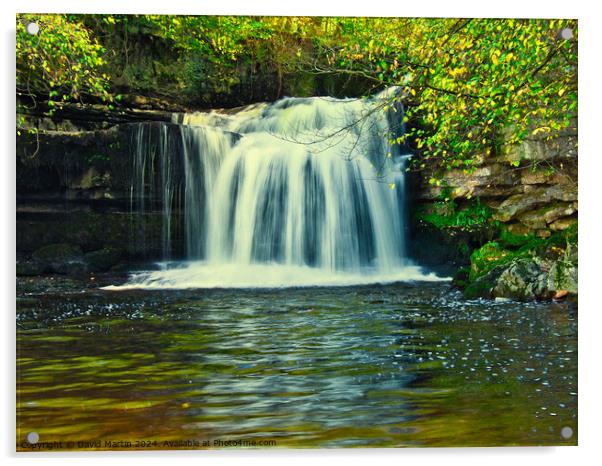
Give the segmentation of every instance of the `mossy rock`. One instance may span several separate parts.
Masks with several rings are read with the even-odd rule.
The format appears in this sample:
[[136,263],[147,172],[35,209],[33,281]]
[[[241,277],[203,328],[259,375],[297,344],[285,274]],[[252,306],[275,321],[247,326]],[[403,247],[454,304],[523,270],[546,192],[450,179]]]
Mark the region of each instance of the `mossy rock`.
[[84,259],[88,266],[90,271],[97,272],[102,272],[107,271],[119,263],[122,256],[122,251],[118,249],[110,247],[102,249],[85,254]]
[[454,283],[461,287],[468,298],[482,297],[489,298],[499,297],[523,301],[539,299],[550,299],[559,291],[568,291],[572,299],[577,296],[578,279],[577,224],[564,232],[555,233],[548,238],[537,238],[534,234],[518,235],[504,229],[498,241],[487,243],[471,253],[471,265],[468,280],[461,274],[454,278]]
[[549,264],[538,258],[527,258],[525,259],[517,259],[508,264],[500,275],[493,290],[494,296],[513,299],[523,301],[551,297],[548,287],[548,277],[545,270],[549,267]]
[[495,285],[490,281],[484,278],[481,278],[469,284],[464,290],[464,294],[467,299],[485,298],[489,299],[492,298],[492,291]]
[[456,272],[453,277],[452,281],[452,285],[461,289],[463,289],[469,285],[470,279],[469,280],[470,270],[466,267],[460,267]]
[[502,229],[500,234],[499,243],[506,248],[519,248],[533,242],[536,238],[533,232],[525,226],[521,224],[513,224]]
[[54,273],[65,275],[71,275],[76,276],[87,273],[90,271],[87,263],[81,258],[77,258],[77,259],[65,261],[66,262],[54,262],[50,264],[49,272]]
[[548,281],[548,287],[552,290],[558,291],[561,290],[565,290],[572,294],[578,294],[578,267],[573,263],[562,261],[556,261],[549,270]]
[[578,264],[578,245],[575,243],[570,243],[570,241],[567,245],[565,253],[565,261],[573,263],[574,263],[576,267]]
[[568,243],[564,255],[560,259],[553,263],[549,270],[548,279],[548,288],[555,291],[561,290],[565,290],[574,295],[578,294],[578,246],[575,244]]
[[513,252],[503,248],[498,242],[488,242],[480,248],[472,252],[470,259],[471,261],[470,277],[471,281],[477,280],[477,278],[486,274],[494,268],[502,264],[510,261],[514,256]]
[[69,275],[75,275],[88,272],[88,265],[83,259],[83,252],[79,246],[66,243],[58,243],[45,246],[35,251],[32,255],[32,260],[40,264],[43,273],[53,273]]
[[32,258],[37,261],[44,262],[65,261],[74,260],[81,257],[83,253],[81,247],[74,245],[65,243],[49,244],[41,248],[32,253]]

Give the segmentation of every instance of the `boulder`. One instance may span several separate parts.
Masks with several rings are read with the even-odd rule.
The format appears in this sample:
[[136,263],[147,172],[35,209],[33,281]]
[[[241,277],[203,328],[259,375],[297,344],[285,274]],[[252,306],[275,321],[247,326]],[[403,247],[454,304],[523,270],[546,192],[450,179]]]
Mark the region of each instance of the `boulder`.
[[578,294],[578,245],[576,244],[569,243],[563,256],[558,261],[554,262],[549,271],[548,280],[548,287],[552,290],[565,290],[573,294]]
[[500,275],[493,289],[493,295],[496,297],[503,297],[523,301],[550,297],[546,270],[550,266],[546,262],[538,258],[526,258],[514,261],[507,266]]
[[83,252],[79,246],[66,243],[58,243],[42,247],[32,253],[32,260],[40,265],[42,272],[72,275],[88,272],[88,265],[83,259]]
[[565,261],[555,261],[551,267],[549,272],[547,285],[550,290],[565,290],[576,295],[578,292],[578,268],[574,263]]
[[64,243],[57,243],[48,245],[41,248],[32,253],[32,258],[41,262],[50,262],[74,260],[81,257],[83,253],[80,247],[76,245]]
[[[531,257],[518,257],[495,267],[488,272],[473,279],[464,290],[465,296],[470,299],[478,297],[491,298],[507,298],[522,301],[545,299],[550,299],[555,296],[578,295],[578,251],[577,244],[569,243],[564,251],[559,248],[552,247],[561,253],[555,256],[549,254],[544,257],[535,256]],[[473,261],[472,267],[476,266]]]
[[84,259],[90,271],[95,272],[102,272],[107,271],[119,263],[122,256],[122,251],[111,247],[107,247],[102,249],[85,254]]
[[487,298],[489,299],[493,297],[493,289],[495,285],[493,282],[489,281],[488,277],[480,277],[471,283],[464,289],[464,293],[465,297],[469,299],[482,298]]

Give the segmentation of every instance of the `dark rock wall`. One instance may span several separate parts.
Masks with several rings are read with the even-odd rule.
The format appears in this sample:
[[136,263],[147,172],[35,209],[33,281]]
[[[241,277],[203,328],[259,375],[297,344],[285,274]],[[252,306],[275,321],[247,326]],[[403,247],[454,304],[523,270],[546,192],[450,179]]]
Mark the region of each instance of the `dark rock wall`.
[[[160,206],[153,200],[148,198],[150,209],[144,213],[132,212],[131,197],[133,130],[138,122],[170,121],[171,113],[136,109],[119,114],[111,114],[86,107],[80,107],[61,112],[61,117],[30,116],[29,122],[36,131],[21,131],[17,136],[16,188],[17,192],[17,270],[19,274],[30,275],[40,273],[82,273],[124,268],[138,262],[162,259],[163,218]],[[175,236],[176,241],[172,248],[175,257],[183,255],[183,245],[179,237]],[[172,222],[177,227],[180,217],[177,211]]]

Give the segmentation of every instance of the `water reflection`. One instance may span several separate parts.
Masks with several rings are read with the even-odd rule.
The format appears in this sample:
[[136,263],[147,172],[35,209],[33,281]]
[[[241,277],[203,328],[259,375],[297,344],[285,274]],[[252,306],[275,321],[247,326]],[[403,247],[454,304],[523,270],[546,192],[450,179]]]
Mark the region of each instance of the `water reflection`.
[[369,287],[272,290],[218,290],[109,292],[105,291],[22,293],[18,302],[18,397],[17,442],[19,446],[29,431],[39,432],[40,441],[71,441],[99,439],[104,440],[157,440],[159,448],[165,440],[273,439],[282,447],[509,445],[576,444],[576,435],[564,440],[559,433],[563,427],[577,428],[577,367],[576,312],[555,304],[533,304],[463,301],[444,284],[420,283]]

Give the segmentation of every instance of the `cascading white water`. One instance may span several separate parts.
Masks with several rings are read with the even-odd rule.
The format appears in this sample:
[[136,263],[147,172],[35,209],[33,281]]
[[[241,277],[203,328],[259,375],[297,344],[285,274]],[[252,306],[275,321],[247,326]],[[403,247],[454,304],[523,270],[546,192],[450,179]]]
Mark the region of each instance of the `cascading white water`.
[[[126,287],[158,288],[328,285],[425,278],[405,257],[404,210],[404,165],[407,155],[399,152],[399,145],[389,143],[402,132],[393,122],[403,121],[400,107],[385,108],[390,91],[369,99],[287,98],[270,105],[255,105],[230,115],[216,112],[178,115],[174,117],[181,140],[176,149],[171,132],[161,131],[156,148],[160,154],[161,188],[164,213],[170,218],[176,190],[182,190],[187,263],[159,271],[134,275]],[[133,196],[144,197],[145,166],[154,163],[137,152],[134,170],[143,178],[133,181]],[[143,130],[139,130],[136,151],[149,152]],[[164,241],[171,241],[171,223],[164,224]],[[174,175],[178,163],[183,174],[179,177]],[[182,161],[174,160],[180,152]]]

